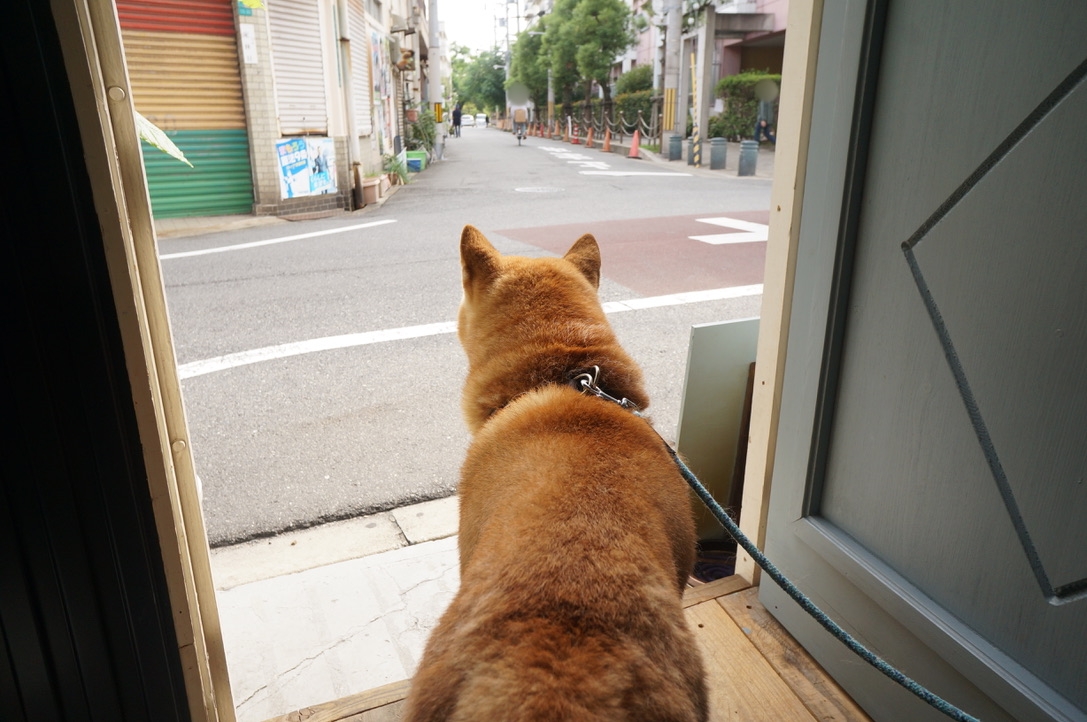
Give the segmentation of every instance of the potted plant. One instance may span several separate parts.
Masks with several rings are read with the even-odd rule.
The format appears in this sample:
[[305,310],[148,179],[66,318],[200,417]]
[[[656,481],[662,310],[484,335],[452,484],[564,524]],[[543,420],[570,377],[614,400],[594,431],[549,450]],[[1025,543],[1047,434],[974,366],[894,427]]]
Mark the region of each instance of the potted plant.
[[398,155],[386,155],[384,158],[384,169],[388,175],[390,180],[394,184],[407,184],[409,181],[408,170],[405,159]]

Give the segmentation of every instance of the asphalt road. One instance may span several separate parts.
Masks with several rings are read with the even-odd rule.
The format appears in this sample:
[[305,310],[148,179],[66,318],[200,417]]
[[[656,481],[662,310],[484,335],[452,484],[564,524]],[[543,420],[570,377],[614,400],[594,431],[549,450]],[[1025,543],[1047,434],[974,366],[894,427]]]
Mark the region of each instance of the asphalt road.
[[[583,232],[595,233],[604,257],[601,296],[603,302],[638,301],[609,316],[621,340],[646,371],[655,424],[666,438],[675,439],[691,325],[758,315],[761,296],[747,286],[761,283],[765,243],[754,239],[768,219],[770,180],[703,173],[688,176],[686,165],[653,163],[530,137],[520,148],[513,137],[496,129],[470,128],[448,142],[445,156],[380,206],[334,218],[159,240],[168,304],[210,540],[216,546],[452,494],[468,438],[460,415],[459,394],[467,366],[452,328],[460,298],[459,235],[464,224],[475,224],[504,252],[525,255],[561,254]],[[747,242],[720,242],[728,233]],[[711,225],[702,218],[730,219]]]

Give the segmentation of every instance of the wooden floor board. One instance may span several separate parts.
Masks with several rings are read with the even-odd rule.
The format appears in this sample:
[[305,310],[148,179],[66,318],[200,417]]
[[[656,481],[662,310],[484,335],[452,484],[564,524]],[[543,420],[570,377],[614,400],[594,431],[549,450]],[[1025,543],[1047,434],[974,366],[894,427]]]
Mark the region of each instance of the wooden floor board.
[[[757,588],[751,588],[742,578],[734,576],[688,589],[684,597],[685,610],[704,656],[711,704],[711,722],[812,722],[816,721],[870,722],[864,713],[757,601]],[[402,681],[274,718],[267,722],[399,722],[411,681]]]
[[788,684],[801,701],[817,719],[847,722],[864,722],[870,719],[863,711],[769,613],[758,601],[758,588],[749,588],[734,594],[718,597],[717,601],[740,629],[744,631],[749,641],[764,657],[783,681]]
[[717,601],[711,600],[686,609],[687,616],[700,645],[706,669],[711,715],[710,722],[739,722],[753,720],[788,720],[792,722],[814,722],[815,719],[789,686],[776,674],[774,668],[750,642]]

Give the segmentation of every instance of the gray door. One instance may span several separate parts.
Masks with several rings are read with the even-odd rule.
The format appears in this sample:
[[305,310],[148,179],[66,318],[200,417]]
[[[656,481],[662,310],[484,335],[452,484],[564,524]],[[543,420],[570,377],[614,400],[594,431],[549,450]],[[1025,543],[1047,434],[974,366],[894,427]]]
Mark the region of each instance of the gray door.
[[[873,2],[826,2],[821,26],[810,142],[767,540],[768,555],[841,624],[906,673],[983,720],[1087,719],[1087,106],[1087,4],[1080,2],[1025,3],[1020,0]],[[765,578],[760,598],[878,720],[945,719],[846,652]]]

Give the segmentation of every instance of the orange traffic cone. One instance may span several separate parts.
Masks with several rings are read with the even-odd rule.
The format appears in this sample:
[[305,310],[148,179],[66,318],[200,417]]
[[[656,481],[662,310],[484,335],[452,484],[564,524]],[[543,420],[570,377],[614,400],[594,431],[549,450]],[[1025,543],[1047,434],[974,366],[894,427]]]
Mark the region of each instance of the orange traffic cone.
[[611,152],[611,137],[610,128],[605,128],[605,132],[604,139],[601,150],[604,152]]
[[636,159],[639,158],[640,129],[636,129],[632,137],[631,146],[627,157]]
[[575,126],[573,130],[571,140],[570,139],[571,144],[577,145],[580,144],[579,133],[579,129]]
[[588,130],[587,135],[585,146],[587,149],[592,148],[593,142],[593,134],[594,130],[591,125]]

